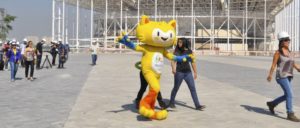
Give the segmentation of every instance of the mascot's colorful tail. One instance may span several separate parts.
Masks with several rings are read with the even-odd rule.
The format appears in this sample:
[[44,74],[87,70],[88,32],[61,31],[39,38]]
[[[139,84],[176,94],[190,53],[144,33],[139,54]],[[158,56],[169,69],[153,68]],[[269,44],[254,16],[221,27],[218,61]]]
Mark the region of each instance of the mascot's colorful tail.
[[142,99],[140,103],[139,112],[142,116],[152,119],[161,120],[166,119],[168,114],[167,110],[163,109],[165,110],[158,111],[154,111],[155,103],[158,92],[154,91],[155,90],[150,87],[150,89],[146,97]]
[[[159,90],[157,91],[156,89],[156,91],[150,86],[149,85],[149,90],[150,90],[146,96],[140,101],[139,112],[142,116],[152,119],[161,120],[166,119],[168,114],[167,110],[163,110],[155,112],[154,110],[155,108],[155,103]],[[135,66],[137,69],[141,70],[141,63],[140,61],[136,63]]]

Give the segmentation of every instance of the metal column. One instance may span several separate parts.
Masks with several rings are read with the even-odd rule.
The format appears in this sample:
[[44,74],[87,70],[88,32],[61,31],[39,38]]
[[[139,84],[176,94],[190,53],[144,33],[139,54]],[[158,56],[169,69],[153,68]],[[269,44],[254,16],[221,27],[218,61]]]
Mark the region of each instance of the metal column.
[[267,39],[266,30],[267,32],[266,26],[267,28],[266,21],[267,23],[266,19],[267,21],[266,17],[267,18],[266,14],[267,16],[266,11],[266,6],[267,2],[266,1],[268,0],[263,0],[265,1],[264,4],[264,51],[266,51],[266,37]]
[[63,0],[63,4],[62,2],[63,6],[62,17],[62,34],[61,38],[64,44],[65,42],[66,44],[65,37],[65,0]]
[[58,40],[61,40],[61,18],[62,20],[61,15],[61,10],[59,7],[58,14],[58,27],[57,25],[58,29],[58,38],[57,36]]
[[90,15],[91,13],[90,19],[91,17],[90,21],[91,19],[90,23],[91,21],[91,25],[90,28],[91,26],[90,31],[90,45],[92,45],[93,39],[93,26],[94,20],[93,22],[94,18],[94,0],[91,0],[91,10]]
[[[246,22],[245,20],[246,24],[245,23],[246,26],[246,30],[245,28],[246,32],[245,30],[246,41],[245,39],[246,43],[245,41],[247,48],[248,46],[248,0],[246,0],[246,19],[245,17]],[[247,50],[248,52],[248,47]]]
[[242,39],[243,49],[245,52],[245,11],[243,11],[243,16],[242,25],[243,23],[242,30],[242,34],[243,32]]
[[157,21],[157,0],[155,0],[155,21]]
[[193,3],[194,5],[194,0],[192,0],[191,5],[191,48],[193,45],[193,51],[195,51],[195,47],[194,36],[194,8]]
[[[120,7],[120,32],[119,34],[120,36],[123,31],[123,0],[121,0]],[[119,49],[122,49],[122,45],[123,44],[119,43]]]
[[55,4],[56,2],[55,1],[57,0],[52,0],[52,41],[55,40]]
[[211,50],[215,49],[214,48],[214,23],[213,8],[213,0],[211,0],[211,6],[210,4],[211,8],[211,17],[210,21],[211,19],[211,24],[210,29],[211,27],[211,34],[210,32],[211,35],[210,40],[211,38],[210,49]]
[[140,0],[137,0],[138,4],[138,11],[137,9],[138,13],[137,16],[138,14],[137,20],[139,25],[140,17]]
[[253,25],[254,29],[254,35],[253,39],[254,47],[254,51],[256,51],[256,24],[257,22],[255,17],[254,22],[254,27]]
[[105,33],[104,38],[104,50],[108,49],[107,48],[107,30],[108,32],[107,28],[108,16],[108,0],[105,0],[105,25],[104,23],[105,27],[104,30],[105,28],[104,35]]
[[76,7],[77,5],[76,10],[76,47],[78,53],[79,51],[78,52],[79,48],[79,0],[77,0],[77,4]]
[[[175,0],[173,0],[173,7],[172,12],[173,10],[173,17],[172,15],[174,21],[175,17],[175,6],[176,8],[175,4]],[[177,25],[176,24],[176,26],[177,26]]]
[[228,12],[227,17],[227,51],[229,51],[229,33],[230,19],[230,0],[226,1],[229,3],[227,3],[228,7],[227,5],[227,12],[228,10],[227,14]]

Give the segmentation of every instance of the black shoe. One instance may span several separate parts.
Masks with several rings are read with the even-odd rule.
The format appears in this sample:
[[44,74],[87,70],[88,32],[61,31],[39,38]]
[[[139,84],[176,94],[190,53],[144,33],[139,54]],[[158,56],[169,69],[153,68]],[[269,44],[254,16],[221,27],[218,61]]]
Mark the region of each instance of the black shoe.
[[161,108],[162,109],[166,109],[167,107],[167,106],[164,101],[160,100],[162,101],[158,101],[159,105]]
[[276,114],[275,113],[274,109],[276,105],[275,106],[272,102],[268,102],[266,103],[269,109],[272,114]]
[[205,111],[203,110],[207,107],[205,105],[201,105],[197,107],[194,109],[201,111]]

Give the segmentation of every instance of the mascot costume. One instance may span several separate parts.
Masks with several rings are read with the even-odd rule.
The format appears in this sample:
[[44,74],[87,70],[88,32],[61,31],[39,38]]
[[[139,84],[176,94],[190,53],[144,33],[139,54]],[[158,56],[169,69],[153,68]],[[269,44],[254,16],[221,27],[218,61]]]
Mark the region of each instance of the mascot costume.
[[177,40],[175,31],[176,25],[176,21],[172,19],[169,23],[163,22],[157,22],[151,21],[147,16],[143,16],[139,24],[136,29],[136,35],[138,40],[144,44],[137,45],[129,40],[128,35],[123,34],[118,38],[118,42],[123,44],[132,49],[139,52],[142,52],[143,54],[141,61],[142,67],[142,72],[145,78],[149,85],[149,91],[147,95],[140,101],[139,113],[143,116],[152,119],[161,120],[166,119],[168,114],[167,110],[154,111],[155,104],[158,93],[160,90],[160,83],[161,69],[163,65],[163,58],[165,57],[170,60],[181,62],[190,61],[194,61],[194,57],[191,53],[190,55],[176,56],[166,50],[175,44]]

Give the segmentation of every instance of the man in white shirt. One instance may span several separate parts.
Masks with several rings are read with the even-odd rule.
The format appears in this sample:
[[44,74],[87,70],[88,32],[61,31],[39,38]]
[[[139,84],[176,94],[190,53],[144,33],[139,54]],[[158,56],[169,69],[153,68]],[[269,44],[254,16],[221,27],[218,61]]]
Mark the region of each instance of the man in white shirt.
[[27,39],[25,37],[23,40],[23,43],[20,44],[21,55],[22,57],[21,62],[21,66],[24,67],[25,67],[25,62],[24,55],[27,43]]
[[96,65],[97,58],[97,54],[99,49],[99,47],[98,43],[94,42],[93,42],[90,48],[91,55],[92,59],[92,65]]

